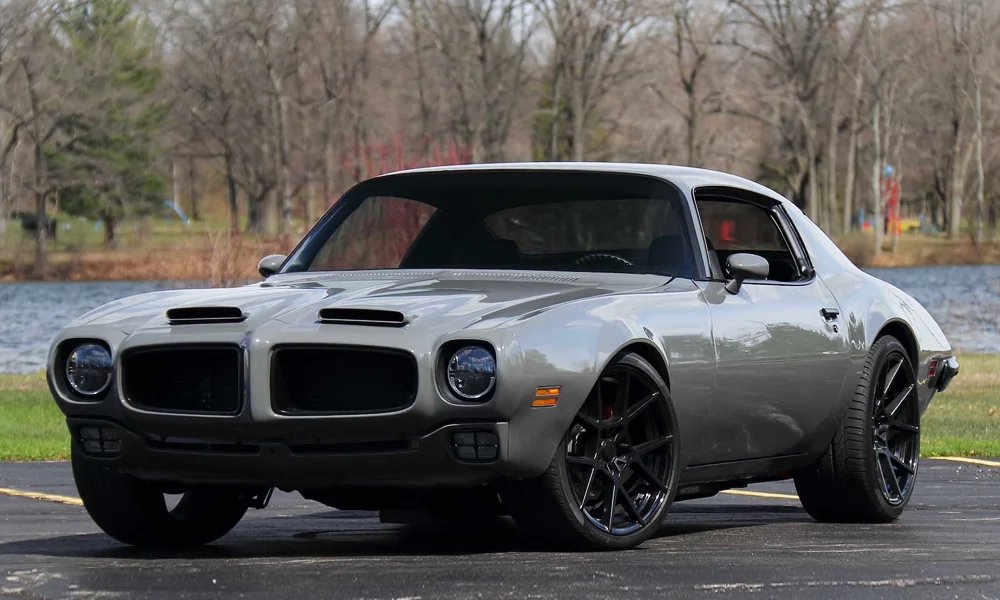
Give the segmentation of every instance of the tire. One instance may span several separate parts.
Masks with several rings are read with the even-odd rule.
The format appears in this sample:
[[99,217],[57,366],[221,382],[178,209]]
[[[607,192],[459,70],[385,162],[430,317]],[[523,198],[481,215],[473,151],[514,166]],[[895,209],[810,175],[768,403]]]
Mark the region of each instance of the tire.
[[[908,504],[914,488],[919,457],[919,410],[914,369],[905,347],[896,338],[887,335],[878,339],[869,351],[858,385],[842,423],[825,453],[817,463],[794,474],[795,486],[803,506],[812,517],[820,521],[833,522],[884,523],[897,519]],[[887,474],[887,470],[896,482],[895,489]]]
[[[676,494],[679,472],[679,458],[676,416],[667,386],[654,368],[638,354],[618,355],[607,367],[562,439],[548,469],[538,478],[507,483],[501,490],[503,504],[524,536],[547,545],[572,550],[620,550],[638,546],[656,533]],[[603,417],[602,389],[610,385],[608,380],[627,372],[631,378],[628,387],[617,383],[615,389],[627,389],[623,403],[616,392],[611,416]],[[634,409],[635,413],[615,435],[608,424],[605,431],[598,426],[630,414]],[[596,405],[599,418],[596,423],[586,423]],[[599,458],[608,447],[617,457],[612,459]],[[627,510],[621,496],[631,501],[632,513]],[[612,505],[610,514],[602,507]],[[641,391],[636,381],[649,391]],[[602,525],[606,520],[611,526]]]
[[123,544],[153,548],[193,548],[212,542],[225,535],[237,525],[248,509],[248,502],[236,491],[223,488],[202,488],[188,491],[172,510],[168,510],[163,493],[150,484],[120,471],[100,461],[88,459],[74,447],[72,454],[72,468],[77,488],[85,508],[98,526],[107,534]]

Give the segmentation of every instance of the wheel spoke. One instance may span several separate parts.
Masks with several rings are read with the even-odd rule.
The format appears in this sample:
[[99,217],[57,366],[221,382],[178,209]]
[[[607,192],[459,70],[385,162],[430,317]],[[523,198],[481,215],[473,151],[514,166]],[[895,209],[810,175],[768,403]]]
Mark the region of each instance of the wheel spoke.
[[895,366],[891,369],[885,380],[884,387],[883,385],[882,395],[886,396],[901,368],[903,364],[903,360],[899,359]]
[[659,396],[659,392],[655,392],[639,401],[628,410],[624,421],[629,422],[655,403]]
[[667,435],[660,438],[639,444],[633,447],[633,451],[638,459],[658,449],[671,444],[673,441],[673,435]]
[[631,463],[631,467],[643,479],[654,486],[660,491],[665,493],[669,493],[669,489],[652,471],[647,465],[640,460],[637,460]]
[[896,465],[911,475],[914,475],[915,473],[914,469],[909,465],[904,462],[891,453],[888,453],[889,458],[891,463]]
[[604,499],[606,523],[605,524],[608,532],[611,533],[612,529],[614,513],[614,508],[616,503],[617,489],[614,485],[605,485],[604,490]]
[[598,468],[592,468],[588,477],[587,483],[581,497],[579,508],[583,510],[590,492],[591,486],[595,477]]
[[619,387],[615,401],[614,412],[619,415],[625,415],[628,397],[629,397],[631,381],[631,370],[627,370],[624,377],[624,381],[619,383]]
[[890,404],[884,408],[884,414],[890,417],[894,417],[905,400],[907,399],[914,389],[914,385],[911,384],[905,388],[898,394],[896,396]]
[[596,469],[600,467],[600,465],[596,459],[576,456],[566,456],[566,460],[567,464],[581,466]]
[[877,458],[880,472],[885,483],[888,487],[888,490],[893,498],[901,498],[902,493],[890,458],[891,454],[885,450],[879,450]]
[[626,512],[638,523],[644,525],[645,521],[640,514],[631,497],[622,484],[619,476],[612,476],[611,478],[616,489],[617,493],[621,500],[621,503]]
[[[603,420],[603,401],[602,384],[606,380],[603,377],[598,380],[596,387],[596,406],[597,422]],[[595,428],[599,429],[602,427],[598,424]]]
[[[582,426],[595,432],[599,431],[603,428],[600,422],[588,416],[581,413],[577,413],[575,420]],[[599,402],[597,406],[601,406]]]
[[887,423],[888,427],[891,429],[910,434],[915,434],[919,433],[919,427],[917,426],[904,423],[895,419],[890,419]]

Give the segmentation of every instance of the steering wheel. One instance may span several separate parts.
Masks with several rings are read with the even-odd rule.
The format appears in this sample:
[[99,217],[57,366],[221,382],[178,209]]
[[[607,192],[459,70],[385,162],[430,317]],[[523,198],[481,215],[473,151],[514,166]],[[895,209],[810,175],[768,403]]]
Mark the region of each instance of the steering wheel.
[[608,265],[608,267],[616,266],[620,268],[631,269],[636,265],[632,262],[619,256],[607,253],[593,253],[581,257],[574,261],[574,264],[581,266],[587,265],[602,264]]

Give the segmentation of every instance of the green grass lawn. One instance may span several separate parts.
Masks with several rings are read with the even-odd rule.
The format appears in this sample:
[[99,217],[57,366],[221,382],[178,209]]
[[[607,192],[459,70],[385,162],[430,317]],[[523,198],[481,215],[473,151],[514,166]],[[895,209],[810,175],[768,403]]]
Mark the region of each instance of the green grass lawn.
[[[961,354],[961,373],[946,391],[936,396],[922,422],[922,454],[928,456],[1000,456],[1000,354]],[[62,416],[49,395],[43,373],[23,375],[0,374],[0,460],[30,460],[63,459],[68,457],[68,434]]]
[[69,436],[62,414],[56,406],[50,395],[43,374],[25,375],[0,374],[0,460],[39,460],[68,458],[69,446]]
[[922,421],[921,449],[924,456],[1000,456],[1000,354],[963,354],[959,355],[962,370],[945,392],[936,395]]

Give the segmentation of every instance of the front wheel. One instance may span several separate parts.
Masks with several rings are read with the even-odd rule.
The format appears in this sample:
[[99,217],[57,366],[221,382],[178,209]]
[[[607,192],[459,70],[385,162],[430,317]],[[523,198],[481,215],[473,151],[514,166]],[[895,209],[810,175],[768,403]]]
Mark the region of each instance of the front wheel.
[[676,493],[678,472],[676,417],[667,387],[657,371],[637,354],[624,354],[612,361],[602,374],[565,434],[546,473],[536,479],[512,483],[501,496],[517,525],[531,537],[574,549],[613,550],[637,546],[655,534]]
[[904,346],[893,336],[885,336],[878,339],[869,352],[858,386],[843,422],[825,454],[818,463],[795,474],[795,486],[804,508],[817,520],[836,522],[888,522],[898,518],[909,501],[914,488],[919,458],[920,414],[916,380],[913,366]]
[[107,534],[121,543],[137,546],[158,548],[187,548],[200,546],[212,542],[226,534],[242,519],[248,508],[248,500],[237,491],[224,488],[200,488],[186,492],[173,509],[168,509],[164,493],[151,484],[126,474],[100,461],[88,459],[74,448],[72,452],[72,465],[75,482],[84,506],[96,524]]

